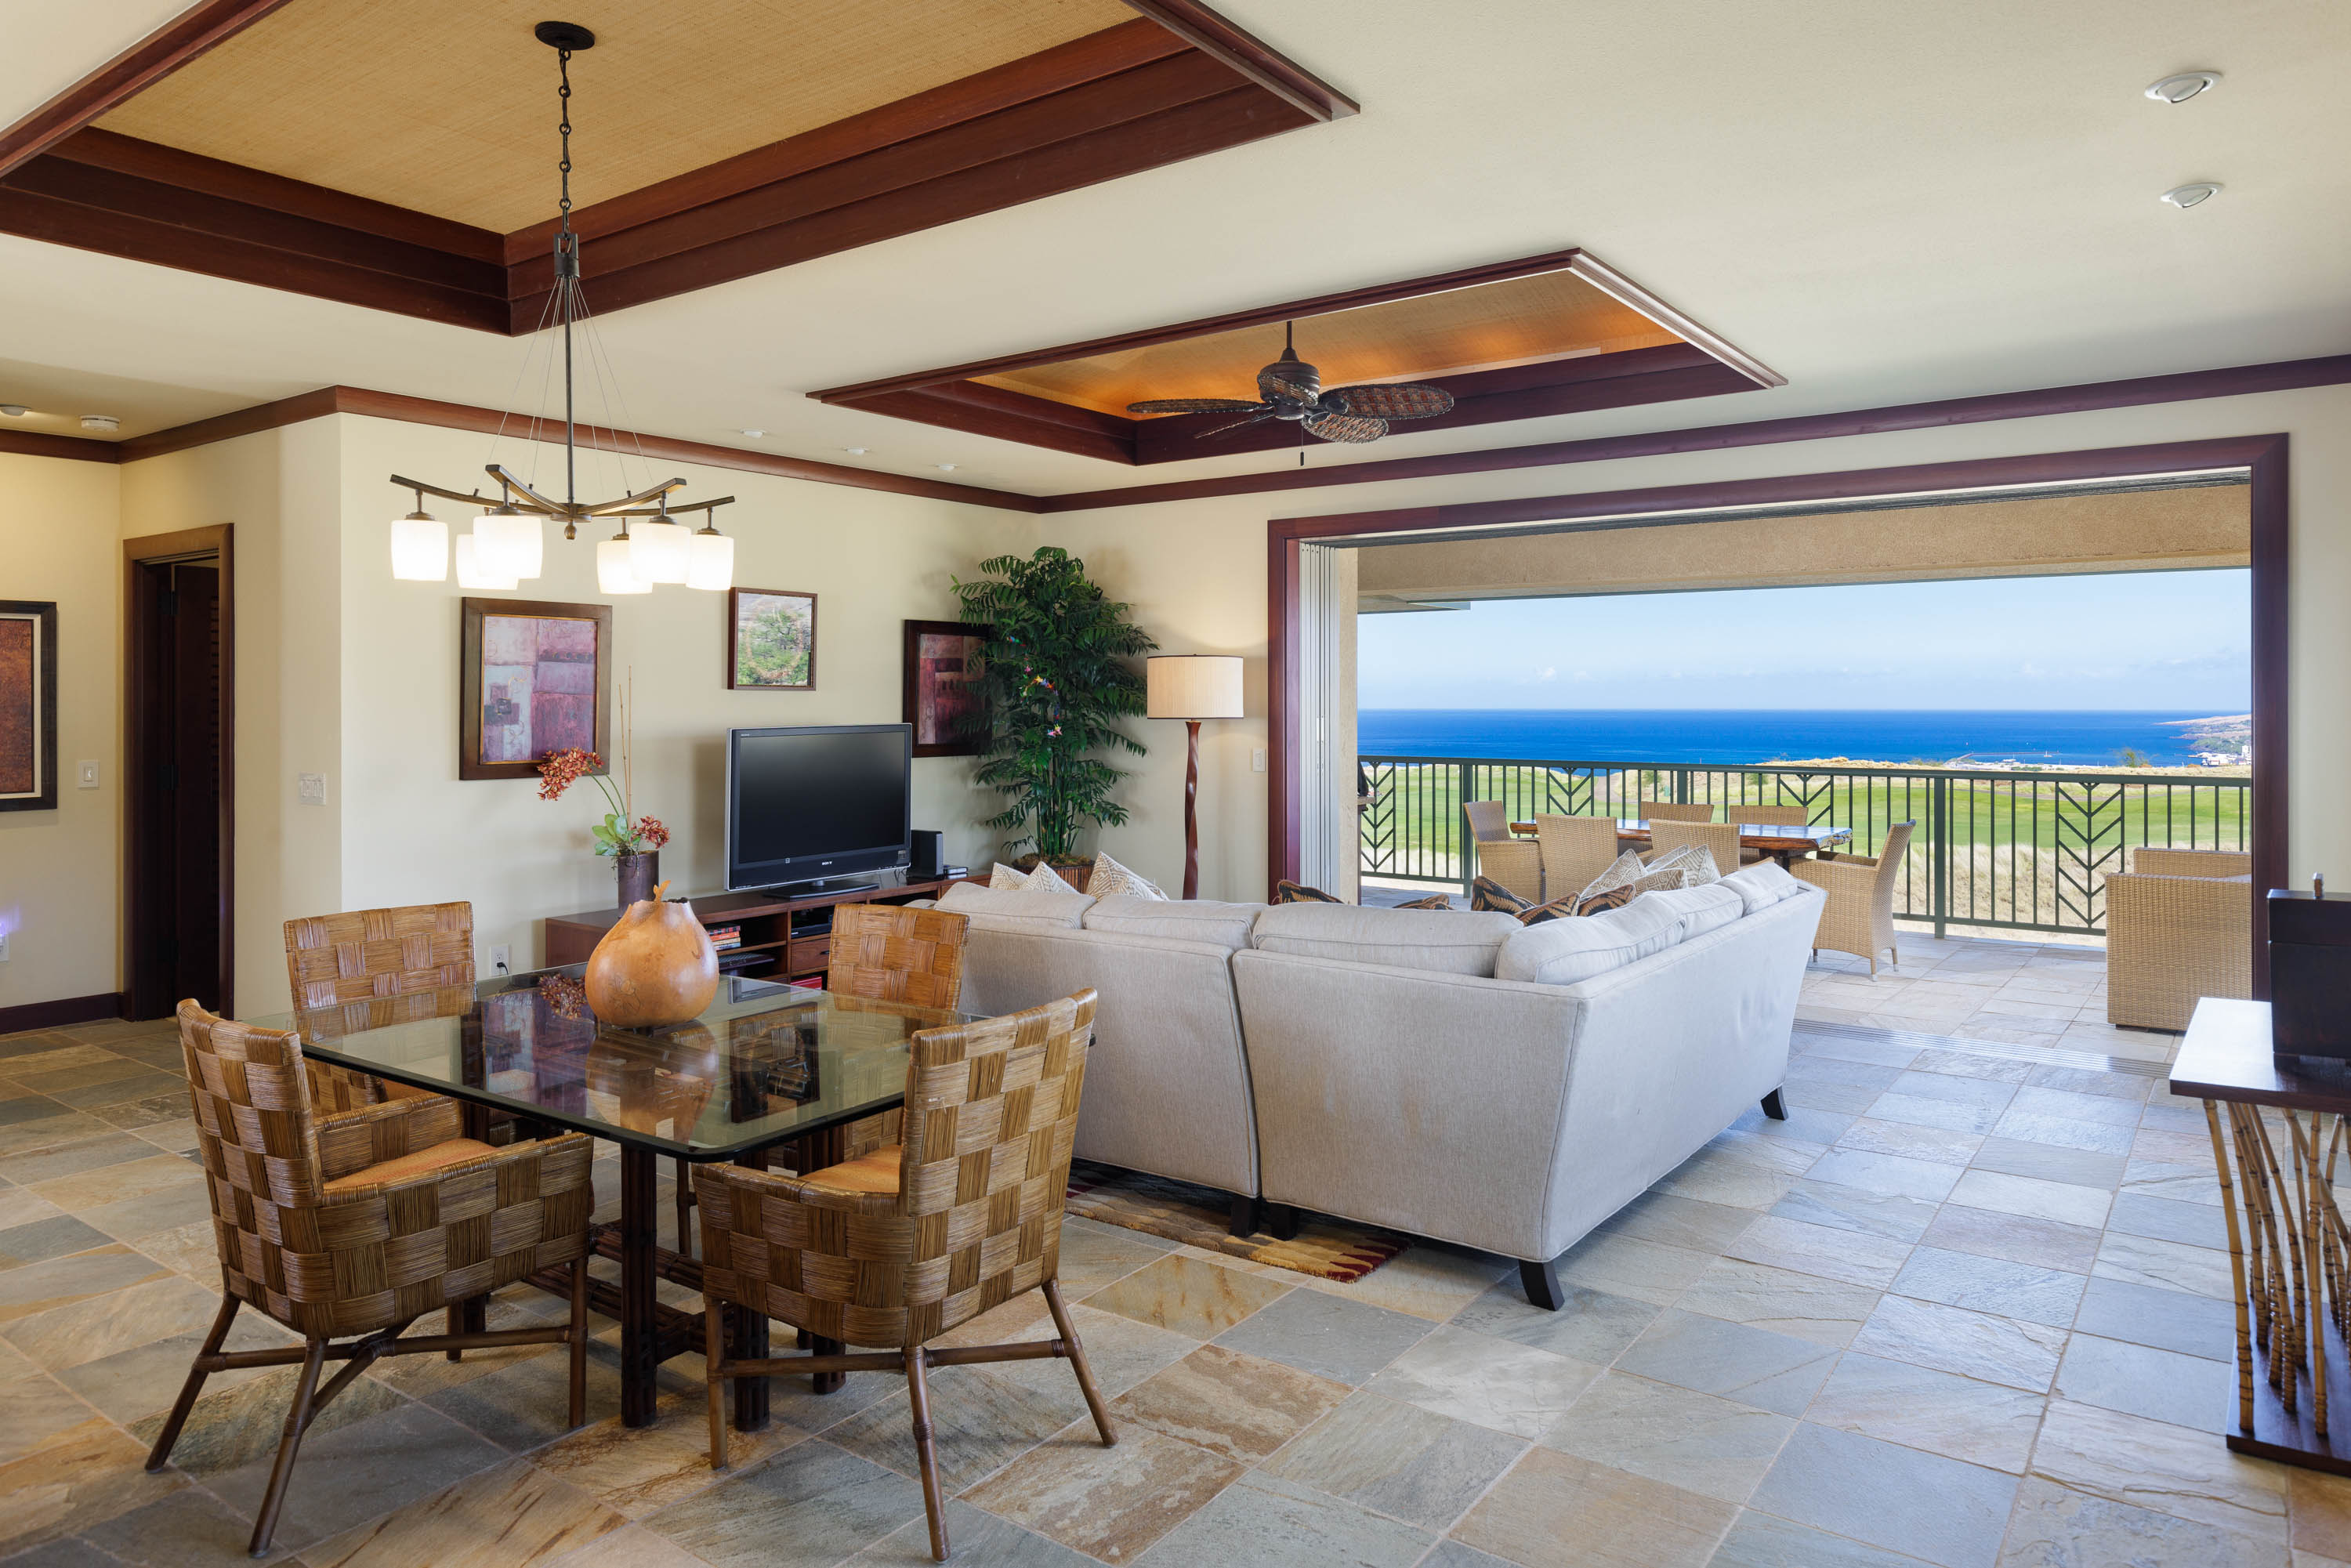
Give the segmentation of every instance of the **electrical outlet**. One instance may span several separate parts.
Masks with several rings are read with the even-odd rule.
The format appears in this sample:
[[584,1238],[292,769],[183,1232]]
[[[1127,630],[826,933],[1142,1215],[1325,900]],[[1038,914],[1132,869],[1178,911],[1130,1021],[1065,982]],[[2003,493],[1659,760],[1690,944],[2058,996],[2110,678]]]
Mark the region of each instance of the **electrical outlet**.
[[510,974],[510,947],[505,944],[492,946],[490,953],[491,967],[495,974],[502,975]]
[[0,930],[0,962],[5,962],[9,956],[9,942],[10,933],[5,930]]
[[1259,773],[1267,772],[1267,751],[1263,748],[1257,748],[1252,751],[1252,771]]
[[323,773],[298,773],[298,794],[299,801],[306,804],[322,805],[326,803],[327,780]]
[[99,763],[95,760],[83,760],[77,763],[78,774],[77,788],[94,790],[99,787]]

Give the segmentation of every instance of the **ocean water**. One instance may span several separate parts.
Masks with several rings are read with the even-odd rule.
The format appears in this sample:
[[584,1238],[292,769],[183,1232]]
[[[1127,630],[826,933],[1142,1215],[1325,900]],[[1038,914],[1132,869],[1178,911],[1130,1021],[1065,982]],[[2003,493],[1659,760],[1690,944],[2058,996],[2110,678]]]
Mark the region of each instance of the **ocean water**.
[[2195,766],[2199,747],[2173,721],[2217,716],[2206,712],[2074,711],[1546,710],[1365,710],[1359,714],[1358,752],[1364,756],[1405,755],[1559,760],[1748,763],[1836,757],[1899,763],[1917,761],[2113,766],[2131,748],[2157,766]]

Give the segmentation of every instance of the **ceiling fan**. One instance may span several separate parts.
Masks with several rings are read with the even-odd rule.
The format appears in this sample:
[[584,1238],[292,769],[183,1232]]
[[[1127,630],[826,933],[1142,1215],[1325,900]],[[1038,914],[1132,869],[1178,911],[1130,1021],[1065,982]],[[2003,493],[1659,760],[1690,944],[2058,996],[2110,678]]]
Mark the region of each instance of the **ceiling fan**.
[[1455,399],[1438,386],[1415,383],[1359,384],[1322,390],[1317,368],[1296,358],[1290,327],[1286,325],[1283,356],[1258,372],[1259,402],[1209,398],[1153,400],[1130,403],[1127,411],[1139,414],[1229,413],[1249,416],[1197,433],[1199,439],[1269,420],[1298,422],[1305,432],[1330,442],[1369,443],[1387,434],[1393,421],[1432,417],[1451,411]]

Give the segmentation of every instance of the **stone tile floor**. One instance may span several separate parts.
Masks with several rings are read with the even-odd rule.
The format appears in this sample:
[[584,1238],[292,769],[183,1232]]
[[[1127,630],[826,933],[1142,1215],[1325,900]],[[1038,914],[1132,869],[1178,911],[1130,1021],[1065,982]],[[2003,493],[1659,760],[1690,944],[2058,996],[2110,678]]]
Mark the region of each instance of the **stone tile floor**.
[[[2128,1052],[2093,1050],[2077,1017],[2020,1039],[1958,1032],[1977,1019],[2047,1015],[1952,1009],[1949,990],[2092,998],[2098,975],[2077,956],[1970,943],[1921,946],[1868,994],[1919,1011],[1843,1004],[1869,983],[1826,964],[1811,979],[1782,1124],[1751,1113],[1565,1258],[1566,1311],[1529,1308],[1510,1260],[1423,1244],[1353,1286],[1334,1286],[1078,1219],[1066,1221],[1063,1281],[1123,1434],[1114,1449],[1095,1443],[1067,1366],[1045,1361],[946,1370],[933,1396],[961,1563],[1526,1565],[2214,1564],[2318,1568],[2351,1562],[2351,1481],[2231,1457],[2216,1433],[2229,1408],[2229,1275],[2200,1109],[2162,1091],[2167,1036],[2128,1036]],[[23,1565],[225,1563],[238,1559],[284,1409],[290,1368],[214,1380],[168,1473],[145,1476],[140,1460],[212,1311],[216,1273],[172,1039],[158,1027],[103,1024],[0,1039],[0,1553]],[[383,1363],[320,1419],[296,1473],[276,1557],[312,1564],[860,1564],[923,1562],[926,1545],[901,1381],[862,1374],[831,1397],[780,1380],[772,1429],[737,1444],[731,1473],[705,1468],[698,1364],[679,1358],[655,1427],[622,1430],[609,1346],[599,1346],[587,1428],[563,1432],[559,1352],[544,1350]],[[971,1343],[1035,1333],[1042,1304],[1029,1298],[959,1332]],[[496,1302],[497,1322],[551,1313],[554,1299],[517,1290]],[[247,1312],[244,1343],[275,1337]]]

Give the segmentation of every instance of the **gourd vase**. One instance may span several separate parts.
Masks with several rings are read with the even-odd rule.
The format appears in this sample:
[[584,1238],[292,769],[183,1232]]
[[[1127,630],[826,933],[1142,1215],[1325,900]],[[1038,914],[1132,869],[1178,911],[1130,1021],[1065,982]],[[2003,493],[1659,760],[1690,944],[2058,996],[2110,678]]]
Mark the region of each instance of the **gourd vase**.
[[720,978],[716,952],[707,933],[684,902],[666,903],[658,896],[665,883],[655,889],[656,897],[631,904],[598,943],[588,963],[584,983],[590,1006],[599,1021],[620,1028],[650,1028],[694,1020],[711,1004]]

